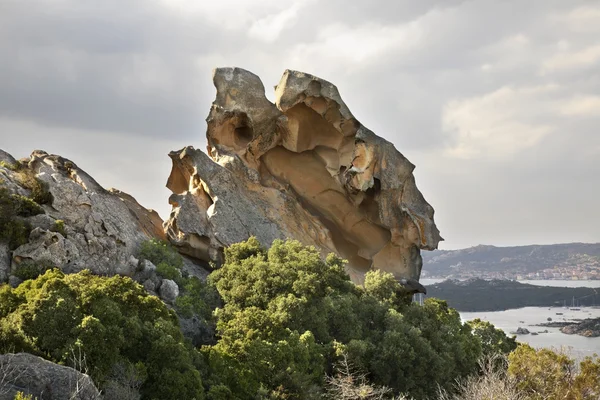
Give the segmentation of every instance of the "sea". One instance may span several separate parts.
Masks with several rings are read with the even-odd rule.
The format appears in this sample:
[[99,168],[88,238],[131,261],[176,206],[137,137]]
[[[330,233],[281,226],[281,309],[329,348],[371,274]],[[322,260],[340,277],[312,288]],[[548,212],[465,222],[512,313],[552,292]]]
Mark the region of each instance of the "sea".
[[[600,307],[567,307],[527,307],[502,311],[484,312],[460,312],[461,320],[466,321],[478,318],[488,321],[504,331],[509,335],[520,327],[525,328],[532,332],[538,333],[538,335],[517,335],[518,341],[527,343],[536,348],[549,348],[566,352],[572,357],[579,360],[587,356],[600,355],[600,337],[589,338],[578,335],[570,335],[562,333],[558,328],[535,326],[537,324],[547,322],[549,317],[554,321],[569,321],[573,320],[600,317]],[[518,282],[542,286],[567,287],[585,287],[600,288],[600,281],[570,280],[526,280]],[[425,286],[441,282],[444,279],[421,279],[420,282]]]

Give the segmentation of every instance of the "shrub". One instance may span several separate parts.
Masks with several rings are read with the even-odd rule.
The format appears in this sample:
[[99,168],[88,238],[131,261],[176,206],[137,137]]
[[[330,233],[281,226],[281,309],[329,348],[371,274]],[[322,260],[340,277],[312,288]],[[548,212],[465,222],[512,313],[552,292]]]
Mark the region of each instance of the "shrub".
[[195,314],[207,321],[212,321],[212,312],[220,303],[219,295],[215,289],[194,276],[185,280],[181,287],[183,294],[176,299],[176,304],[179,314],[186,318],[190,318]]
[[575,400],[594,399],[600,397],[600,358],[587,357],[576,366],[575,361],[563,351],[556,352],[549,349],[535,349],[525,344],[520,344],[509,356],[509,362],[508,371],[509,375],[515,382],[516,388],[529,400],[556,399]]
[[42,207],[31,199],[20,195],[11,195],[14,204],[14,208],[16,215],[23,217],[28,217],[37,215],[45,213]]
[[0,241],[8,243],[10,249],[13,250],[21,245],[27,243],[31,229],[30,223],[23,220],[19,217],[27,217],[44,212],[41,207],[29,199],[22,196],[11,194],[6,187],[0,187]]
[[366,275],[366,288],[356,287],[345,272],[343,260],[331,254],[324,262],[316,249],[302,246],[298,241],[275,241],[267,252],[254,237],[245,242],[233,245],[226,249],[224,266],[209,275],[209,283],[218,290],[224,305],[215,312],[220,340],[216,345],[202,349],[213,373],[208,380],[209,387],[228,388],[238,399],[252,399],[262,392],[266,398],[309,399],[322,397],[325,375],[342,354],[347,354],[350,361],[368,376],[373,385],[380,387],[387,386],[396,396],[405,393],[418,399],[434,397],[438,386],[451,388],[456,380],[477,371],[477,361],[481,353],[481,346],[468,325],[462,324],[458,313],[442,301],[429,299],[421,306],[412,304],[403,297],[404,290],[389,273],[371,272]]
[[157,266],[162,263],[169,265],[178,269],[181,269],[183,265],[183,259],[179,253],[169,244],[166,242],[154,239],[152,239],[142,243],[139,254],[139,258],[148,260]]
[[18,264],[12,274],[17,277],[23,280],[34,279],[40,275],[51,269],[57,267],[52,262],[48,260],[44,260],[36,261],[27,259]]
[[143,288],[129,278],[119,276],[107,277],[94,276],[88,271],[67,275],[55,269],[47,272],[33,280],[26,281],[15,289],[5,286],[0,287],[0,300],[9,304],[0,308],[0,348],[0,352],[11,350],[28,352],[42,356],[54,362],[70,365],[72,361],[71,353],[74,348],[84,354],[90,375],[101,389],[113,381],[116,365],[136,372],[135,377],[148,377],[139,387],[143,399],[203,399],[202,383],[198,367],[203,368],[195,349],[185,342],[178,325],[177,317],[157,297],[148,295]]
[[54,221],[54,225],[51,229],[51,231],[59,233],[64,237],[68,236],[67,235],[66,232],[65,225],[64,221],[59,219]]
[[179,269],[175,267],[164,262],[160,262],[156,267],[156,273],[164,279],[168,279],[176,281],[180,280],[181,276],[181,273]]

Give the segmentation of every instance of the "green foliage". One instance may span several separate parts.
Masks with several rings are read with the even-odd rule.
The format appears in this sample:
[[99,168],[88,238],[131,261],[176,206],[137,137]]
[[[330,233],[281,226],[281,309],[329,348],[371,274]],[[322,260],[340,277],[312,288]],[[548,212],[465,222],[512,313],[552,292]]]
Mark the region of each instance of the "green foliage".
[[181,271],[177,268],[164,262],[160,262],[156,267],[156,273],[164,279],[168,279],[172,280],[177,281],[181,278]]
[[17,392],[16,396],[15,394],[14,400],[35,400],[38,398],[34,398],[33,395],[29,394],[30,395],[25,394],[22,392]]
[[8,189],[4,187],[0,187],[0,241],[8,243],[10,249],[14,249],[26,243],[27,243],[31,227],[29,223],[21,218],[36,215],[44,212],[42,208],[28,198],[10,193]]
[[44,213],[44,210],[35,202],[29,198],[22,196],[13,194],[11,196],[14,203],[14,210],[16,215],[23,217],[28,217],[33,216]]
[[600,358],[587,357],[576,367],[574,360],[562,352],[555,352],[549,349],[541,349],[537,350],[525,344],[520,344],[509,356],[509,364],[508,371],[511,378],[515,380],[517,389],[524,394],[526,399],[531,400],[553,399],[578,400],[595,399],[600,397]]
[[65,224],[64,221],[59,219],[60,220],[55,220],[54,225],[51,229],[51,231],[60,233],[63,237],[66,237],[67,236],[65,228]]
[[509,337],[500,329],[496,328],[489,322],[479,319],[475,319],[467,322],[474,334],[480,339],[482,347],[482,353],[484,357],[492,357],[496,355],[507,355],[517,348],[516,336]]
[[458,313],[442,301],[428,300],[423,307],[411,304],[402,288],[389,273],[373,272],[367,273],[364,289],[353,285],[344,270],[344,261],[332,255],[323,262],[317,249],[302,246],[298,241],[275,241],[268,251],[262,248],[255,237],[225,249],[225,264],[209,276],[209,283],[217,289],[225,304],[215,313],[220,340],[216,345],[202,349],[213,375],[207,379],[208,399],[254,399],[259,393],[270,399],[304,399],[321,398],[325,373],[331,372],[333,363],[343,354],[372,380],[375,385],[389,387],[395,394],[406,393],[423,400],[434,395],[438,386],[451,387],[456,379],[475,372],[482,347],[468,325],[462,324]]
[[179,314],[186,318],[190,318],[195,314],[208,321],[212,319],[212,310],[216,308],[220,303],[219,295],[215,289],[194,276],[185,281],[181,288],[183,294],[176,299],[176,304]]
[[171,245],[166,242],[155,239],[152,239],[142,243],[139,254],[139,258],[148,260],[158,267],[159,264],[163,263],[181,270],[183,264],[183,260],[181,256]]
[[90,375],[101,388],[110,383],[115,365],[121,365],[139,372],[138,376],[148,377],[141,386],[140,391],[143,399],[203,399],[203,390],[200,374],[197,367],[202,367],[194,349],[185,342],[179,328],[176,316],[158,298],[148,295],[141,286],[128,278],[116,276],[110,278],[95,276],[88,271],[67,275],[57,270],[51,270],[33,280],[26,281],[14,290],[5,285],[0,288],[0,352],[15,351],[25,351],[42,356],[55,362],[70,365],[72,349],[78,349],[85,355]]
[[27,259],[18,264],[13,272],[13,275],[23,280],[34,279],[40,275],[51,269],[57,267],[51,261],[47,260],[36,261]]
[[22,167],[18,169],[16,177],[20,184],[31,191],[30,198],[38,204],[47,204],[51,203],[53,199],[51,194],[49,191],[49,187],[47,183],[37,178],[34,171],[26,167]]
[[17,160],[15,164],[13,164],[3,161],[0,161],[0,167],[2,167],[10,170],[14,172],[15,172],[21,169],[22,166],[21,165]]

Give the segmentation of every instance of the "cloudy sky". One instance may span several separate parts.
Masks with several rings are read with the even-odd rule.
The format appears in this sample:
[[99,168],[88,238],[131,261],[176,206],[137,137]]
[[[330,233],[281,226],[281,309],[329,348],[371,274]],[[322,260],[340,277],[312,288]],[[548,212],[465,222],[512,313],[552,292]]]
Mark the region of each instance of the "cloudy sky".
[[106,187],[116,187],[132,194],[144,205],[168,216],[168,191],[164,186],[171,168],[167,152],[189,145],[205,149],[205,118],[215,94],[210,71],[217,66],[240,66],[261,76],[271,99],[273,88],[286,68],[305,71],[334,82],[355,116],[368,128],[389,140],[416,165],[417,184],[436,211],[436,222],[446,240],[439,247],[449,249],[481,244],[512,245],[600,240],[600,1],[553,0],[475,1],[443,0],[239,0],[231,1],[173,0],[0,0],[0,147],[19,158],[38,148],[73,160]]

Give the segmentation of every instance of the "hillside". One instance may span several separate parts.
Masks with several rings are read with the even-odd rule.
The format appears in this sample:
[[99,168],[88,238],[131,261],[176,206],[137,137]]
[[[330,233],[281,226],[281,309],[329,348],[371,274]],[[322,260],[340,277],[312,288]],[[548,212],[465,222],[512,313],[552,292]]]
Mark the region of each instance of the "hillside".
[[480,311],[499,311],[516,308],[529,307],[543,307],[560,306],[571,303],[575,298],[578,305],[592,306],[600,304],[600,290],[593,288],[571,288],[538,286],[505,280],[494,280],[488,281],[481,279],[470,279],[466,281],[449,280],[436,284],[427,287],[428,297],[433,297],[448,301],[449,306],[461,311],[475,312]]
[[600,243],[591,244],[579,243],[569,243],[567,244],[519,246],[511,247],[501,247],[482,245],[460,250],[438,250],[430,252],[423,252],[423,276],[434,277],[470,278],[475,277],[507,279],[571,279],[575,277],[579,279],[600,279]]

